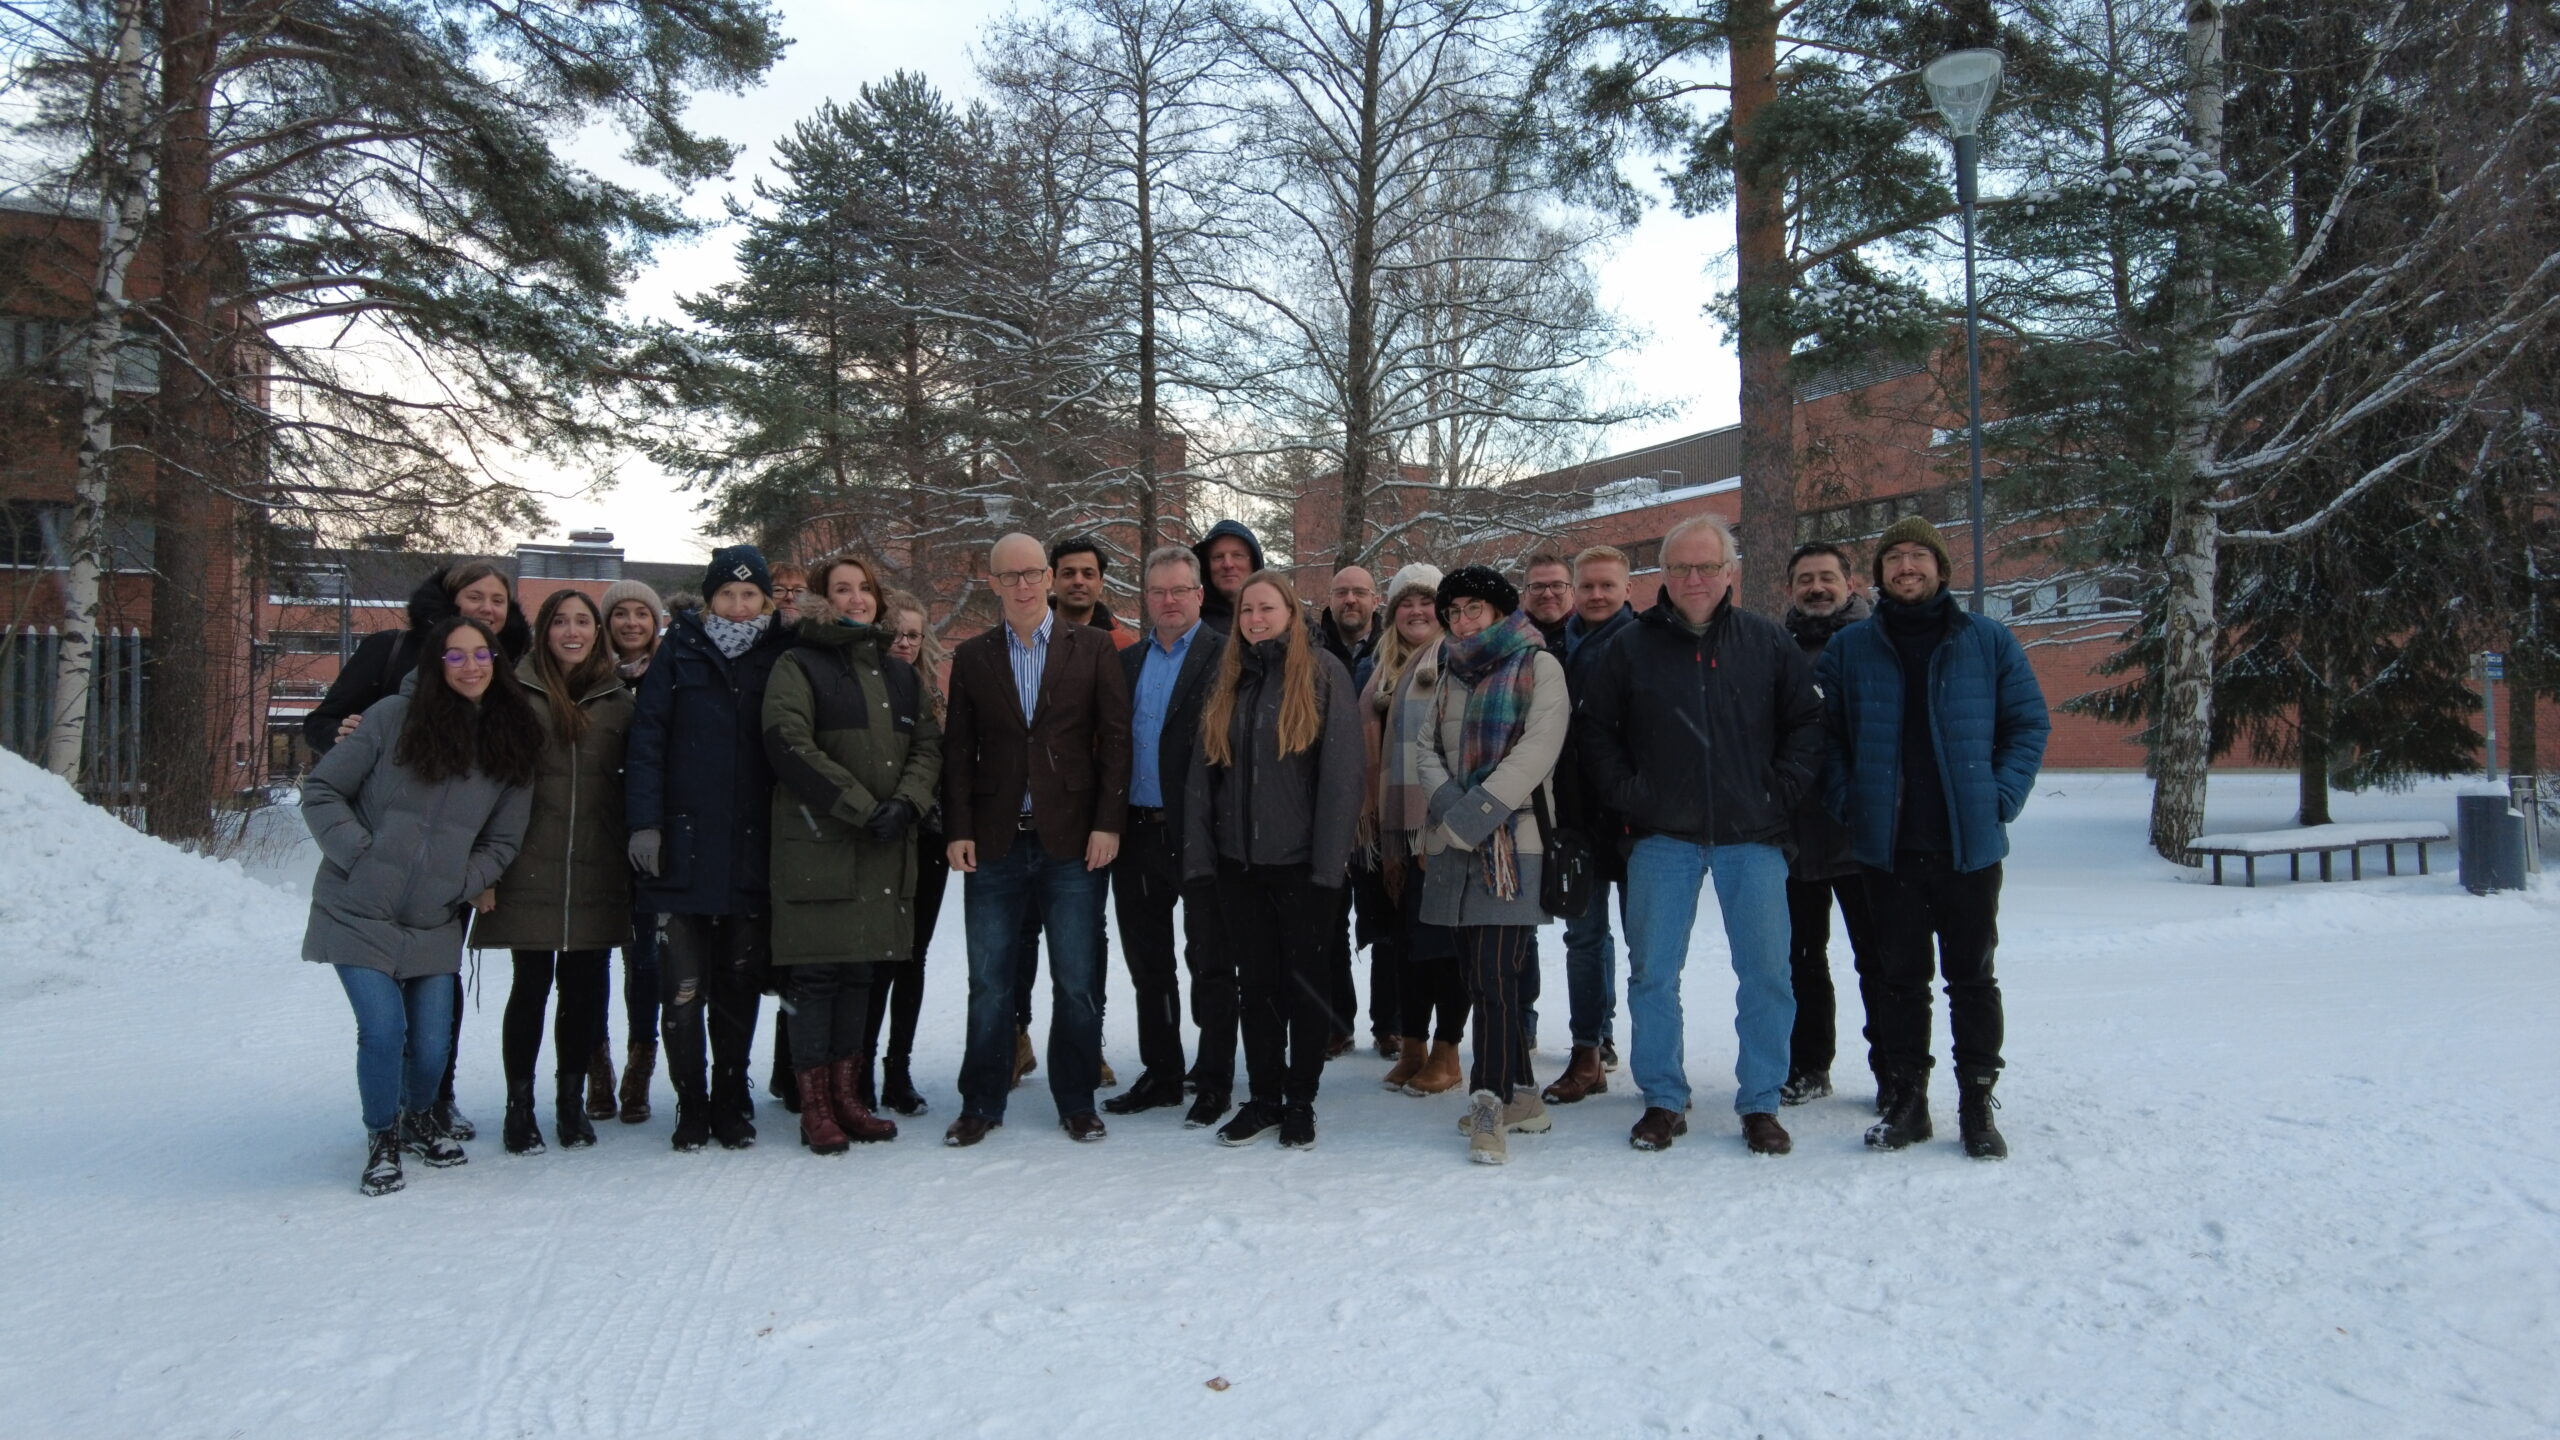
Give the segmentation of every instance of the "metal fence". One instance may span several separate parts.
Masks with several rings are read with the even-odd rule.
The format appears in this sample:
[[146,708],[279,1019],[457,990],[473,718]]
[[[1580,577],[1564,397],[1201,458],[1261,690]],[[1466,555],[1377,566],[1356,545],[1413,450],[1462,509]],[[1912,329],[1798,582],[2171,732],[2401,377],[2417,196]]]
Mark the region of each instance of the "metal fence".
[[[139,629],[110,629],[100,633],[92,682],[90,717],[83,757],[81,789],[94,800],[121,808],[139,804],[144,677],[144,639]],[[25,627],[0,632],[0,745],[41,765],[52,717],[56,668],[62,639],[53,627]]]

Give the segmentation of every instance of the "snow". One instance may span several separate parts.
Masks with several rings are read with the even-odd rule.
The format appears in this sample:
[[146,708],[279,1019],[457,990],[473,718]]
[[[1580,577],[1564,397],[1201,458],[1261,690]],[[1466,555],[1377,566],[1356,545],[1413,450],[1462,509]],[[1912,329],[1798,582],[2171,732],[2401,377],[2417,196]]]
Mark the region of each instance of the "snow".
[[2453,830],[2441,822],[2408,820],[2355,822],[2259,831],[2207,834],[2188,843],[2190,852],[2227,851],[2240,854],[2277,854],[2319,848],[2346,848],[2372,844],[2450,841]]
[[[2143,849],[2147,786],[2137,775],[2047,775],[2016,831],[2002,921],[2009,1018],[2005,1165],[1963,1160],[1943,1093],[1936,1143],[1873,1155],[1844,942],[1841,1095],[1786,1113],[1795,1155],[1749,1158],[1724,1107],[1732,1043],[1720,931],[1708,904],[1687,983],[1693,1133],[1663,1156],[1626,1147],[1638,1103],[1624,1074],[1495,1169],[1467,1164],[1455,1099],[1387,1095],[1366,1050],[1328,1068],[1316,1149],[1224,1151],[1165,1112],[1118,1120],[1101,1146],[1067,1143],[1036,1075],[986,1145],[946,1150],[963,994],[957,886],[935,947],[918,1072],[935,1107],[895,1144],[812,1158],[770,1104],[754,1151],[674,1156],[663,1080],[657,1121],[605,1129],[595,1150],[514,1158],[484,1137],[463,1169],[413,1172],[402,1195],[361,1198],[350,1019],[331,975],[300,960],[297,889],[136,836],[14,758],[0,758],[0,1158],[0,1431],[12,1435],[1525,1435],[2548,1435],[2560,1430],[2560,1048],[2559,889],[2472,898],[2447,871],[2331,888],[2217,889]],[[464,1030],[463,1103],[493,1137],[501,1096],[495,976]],[[2210,819],[2224,831],[2284,824],[2290,776],[2216,777]],[[2346,823],[2453,810],[2450,786],[2340,800]],[[1546,932],[1544,1075],[1558,1068],[1564,1018],[1561,942]],[[1136,1057],[1125,979],[1114,979],[1108,1048],[1127,1076]]]

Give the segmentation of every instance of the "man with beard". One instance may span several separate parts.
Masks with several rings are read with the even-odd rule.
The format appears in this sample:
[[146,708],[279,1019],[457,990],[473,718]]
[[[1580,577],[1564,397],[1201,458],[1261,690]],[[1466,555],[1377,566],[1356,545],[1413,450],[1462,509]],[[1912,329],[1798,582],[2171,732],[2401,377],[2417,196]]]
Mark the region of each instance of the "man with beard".
[[[1831,1094],[1830,1070],[1836,1051],[1836,1002],[1828,955],[1832,907],[1836,897],[1848,935],[1864,1014],[1872,1014],[1873,988],[1867,907],[1846,827],[1824,812],[1819,794],[1812,794],[1798,808],[1794,817],[1795,848],[1786,885],[1791,925],[1790,967],[1796,1004],[1789,1075],[1781,1094],[1782,1105],[1794,1106]],[[1817,661],[1835,633],[1871,614],[1870,602],[1856,591],[1847,554],[1836,545],[1818,541],[1799,546],[1790,557],[1788,575],[1791,602],[1781,622],[1811,662]],[[1871,1043],[1869,1065],[1878,1068]]]

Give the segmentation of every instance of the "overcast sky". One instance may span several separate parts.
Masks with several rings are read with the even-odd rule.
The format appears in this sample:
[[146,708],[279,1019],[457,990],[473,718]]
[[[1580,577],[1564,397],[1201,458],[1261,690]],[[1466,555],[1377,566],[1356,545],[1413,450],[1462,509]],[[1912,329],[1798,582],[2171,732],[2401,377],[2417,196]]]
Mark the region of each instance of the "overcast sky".
[[[950,94],[972,91],[972,51],[987,20],[1014,7],[985,0],[782,0],[783,25],[792,45],[762,87],[741,96],[701,96],[693,110],[700,126],[743,147],[732,180],[693,196],[694,213],[717,217],[724,194],[745,195],[756,177],[767,173],[773,140],[827,99],[849,98],[858,86],[902,68],[921,72]],[[1613,451],[1734,422],[1739,371],[1731,350],[1702,310],[1717,287],[1729,283],[1730,215],[1690,221],[1658,207],[1601,269],[1604,299],[1651,338],[1621,359],[1619,378],[1642,395],[1676,407],[1669,420],[1621,427],[1605,441]],[[698,531],[695,501],[641,459],[622,462],[617,485],[609,494],[564,496],[549,503],[556,535],[595,524],[611,529],[634,560],[682,560],[706,555],[710,542]],[[646,313],[674,317],[676,297],[707,289],[731,277],[735,231],[717,226],[695,244],[665,250],[634,289],[633,302]]]

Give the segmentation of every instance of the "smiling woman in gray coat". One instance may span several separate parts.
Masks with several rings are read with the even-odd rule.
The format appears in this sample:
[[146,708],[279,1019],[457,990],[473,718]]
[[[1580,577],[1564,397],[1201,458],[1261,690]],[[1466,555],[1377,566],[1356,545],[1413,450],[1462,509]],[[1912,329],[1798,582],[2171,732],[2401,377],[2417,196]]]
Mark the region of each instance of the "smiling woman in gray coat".
[[303,948],[304,960],[334,965],[358,1021],[358,1085],[370,1144],[362,1189],[376,1195],[400,1188],[402,1149],[438,1166],[464,1163],[465,1155],[431,1109],[449,1049],[466,910],[493,905],[491,888],[522,845],[542,739],[539,724],[488,633],[458,616],[434,627],[422,648],[410,692],[375,702],[358,728],[325,756],[304,781],[302,811],[322,853]]

